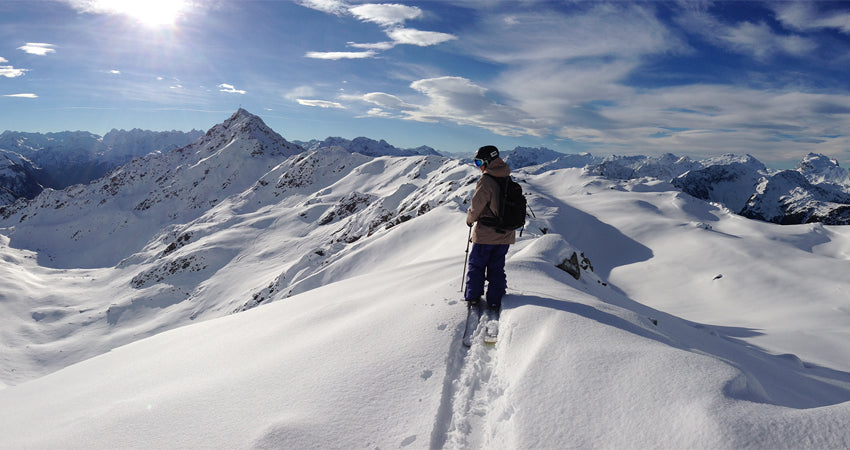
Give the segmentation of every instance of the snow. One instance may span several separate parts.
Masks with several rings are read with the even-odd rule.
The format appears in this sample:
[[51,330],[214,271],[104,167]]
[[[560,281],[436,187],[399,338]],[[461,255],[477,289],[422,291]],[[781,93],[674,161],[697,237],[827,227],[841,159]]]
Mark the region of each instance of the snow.
[[[258,128],[179,161],[217,168],[216,181],[234,179],[215,204],[192,214],[169,216],[172,200],[152,204],[147,242],[122,256],[88,254],[84,260],[115,263],[74,267],[72,255],[80,245],[74,240],[15,243],[21,228],[19,214],[0,221],[0,432],[4,448],[705,448],[845,448],[850,446],[850,349],[850,309],[847,304],[850,234],[844,227],[815,224],[783,226],[746,219],[654,179],[610,180],[576,169],[516,172],[536,214],[507,257],[508,289],[495,348],[476,341],[468,351],[460,343],[466,308],[459,294],[466,243],[465,210],[477,176],[475,167],[437,156],[370,157],[328,147],[280,158],[280,164],[268,165],[270,154],[236,165],[238,149],[255,148],[246,139],[266,132]],[[69,218],[64,211],[97,204],[103,197],[81,189],[64,209],[38,198],[26,212],[61,230],[112,230],[108,216]],[[175,190],[200,179],[152,162],[102,207],[123,221],[120,204],[134,205],[149,179],[176,172]],[[556,267],[577,251],[592,263],[577,280]],[[65,255],[60,267],[43,254]],[[106,242],[122,238],[101,233]]]

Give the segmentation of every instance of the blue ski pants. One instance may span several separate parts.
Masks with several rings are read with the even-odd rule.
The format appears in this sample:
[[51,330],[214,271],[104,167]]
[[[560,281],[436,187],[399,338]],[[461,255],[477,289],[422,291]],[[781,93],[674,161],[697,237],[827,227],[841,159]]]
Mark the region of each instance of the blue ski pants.
[[502,299],[506,290],[505,258],[509,248],[508,244],[494,245],[473,243],[469,259],[466,277],[465,300],[470,301],[484,296],[485,279],[488,283],[486,296],[487,306],[500,308]]

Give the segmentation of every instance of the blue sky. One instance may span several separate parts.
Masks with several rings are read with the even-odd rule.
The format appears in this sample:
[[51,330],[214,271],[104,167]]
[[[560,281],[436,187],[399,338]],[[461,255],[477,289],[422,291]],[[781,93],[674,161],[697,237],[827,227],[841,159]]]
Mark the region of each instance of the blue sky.
[[403,147],[426,145],[450,152],[471,152],[481,145],[546,147],[569,153],[588,151],[596,155],[672,153],[700,158],[724,153],[751,154],[773,166],[791,165],[809,151],[826,154],[846,163],[850,156],[850,2],[625,2],[580,1],[576,2],[473,0],[371,3],[332,0],[0,0],[0,130],[33,131],[87,130],[101,135],[113,128],[165,130],[209,129],[241,106],[256,114],[288,140],[365,136]]

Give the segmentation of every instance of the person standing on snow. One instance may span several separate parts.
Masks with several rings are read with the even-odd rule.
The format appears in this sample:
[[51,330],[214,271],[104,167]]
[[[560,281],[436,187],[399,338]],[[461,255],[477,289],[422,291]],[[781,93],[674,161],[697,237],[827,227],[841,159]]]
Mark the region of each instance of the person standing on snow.
[[471,227],[475,224],[471,239],[473,243],[466,278],[465,299],[470,306],[477,304],[484,295],[485,279],[488,283],[486,297],[487,307],[497,312],[501,310],[501,302],[506,290],[505,258],[509,248],[516,241],[515,230],[505,231],[484,224],[487,218],[497,218],[500,204],[500,183],[493,177],[504,178],[510,175],[510,168],[499,156],[499,151],[495,146],[489,145],[480,148],[476,153],[474,161],[483,173],[476,186],[466,220],[467,225]]

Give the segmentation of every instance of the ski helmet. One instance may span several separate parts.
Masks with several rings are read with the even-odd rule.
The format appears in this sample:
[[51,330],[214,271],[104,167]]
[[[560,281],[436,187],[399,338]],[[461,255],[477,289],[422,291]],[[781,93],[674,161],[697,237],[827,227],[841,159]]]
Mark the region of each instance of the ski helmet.
[[499,152],[496,146],[488,145],[479,148],[475,155],[475,161],[476,165],[480,167],[488,164],[495,159],[499,157]]

